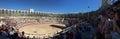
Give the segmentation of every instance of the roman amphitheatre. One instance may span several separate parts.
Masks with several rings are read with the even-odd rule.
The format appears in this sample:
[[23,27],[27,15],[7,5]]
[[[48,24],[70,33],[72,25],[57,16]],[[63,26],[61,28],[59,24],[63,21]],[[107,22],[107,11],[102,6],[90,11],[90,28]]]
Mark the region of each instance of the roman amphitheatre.
[[[37,12],[32,9],[28,10],[16,10],[4,9],[0,9],[0,20],[3,20],[1,21],[2,25],[3,23],[5,26],[8,21],[10,23],[6,25],[12,26],[13,28],[13,26],[17,28],[17,31],[21,32],[20,33],[24,31],[25,33],[26,38],[27,36],[31,37],[35,36],[36,37],[52,37],[56,35],[58,33],[62,31],[62,29],[64,29],[66,27],[64,21],[65,20],[67,19],[63,19],[68,16],[61,14],[56,14],[48,13],[50,14],[47,13]],[[4,20],[8,20],[6,21],[2,21]]]
[[[5,25],[9,25],[9,27],[14,27],[18,30],[17,31],[21,32],[20,33],[24,31],[25,33],[26,38],[27,36],[31,37],[35,37],[33,36],[38,37],[52,37],[56,35],[58,35],[56,34],[63,31],[64,28],[65,30],[67,23],[68,25],[68,18],[70,21],[71,18],[69,17],[72,16],[72,17],[72,19],[76,19],[76,18],[81,16],[79,14],[58,14],[43,12],[38,12],[33,10],[35,9],[25,10],[18,10],[4,9],[0,9],[0,20],[2,20],[1,23]],[[73,16],[71,15],[73,15],[75,16]]]
[[[19,32],[23,32],[24,30],[26,38],[28,36],[32,38],[33,36],[38,37],[42,37],[40,38],[44,37],[48,38],[46,37],[52,37],[56,34],[62,31],[62,29],[64,29],[66,27],[64,23],[60,22],[58,22],[58,20],[54,20],[57,18],[45,17],[38,18],[36,17],[24,17],[26,16],[22,17],[23,16],[19,17],[15,17],[11,16],[12,17],[1,17],[1,19],[7,18],[7,20],[11,20],[12,22],[17,24],[15,27],[17,28]],[[61,20],[59,20],[59,21],[60,21]],[[13,25],[14,25],[14,24],[13,23]],[[12,26],[12,25],[11,24],[11,26]]]

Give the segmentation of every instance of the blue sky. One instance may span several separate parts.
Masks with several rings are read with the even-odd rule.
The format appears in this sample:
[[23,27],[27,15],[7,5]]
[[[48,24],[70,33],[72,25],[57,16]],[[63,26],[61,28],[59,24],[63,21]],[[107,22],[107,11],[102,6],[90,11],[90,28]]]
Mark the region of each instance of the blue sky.
[[45,12],[50,12],[63,13],[67,13],[80,12],[85,12],[97,10],[101,5],[101,0],[0,0],[0,8],[12,9],[19,10],[27,10],[31,8],[32,8],[36,11]]

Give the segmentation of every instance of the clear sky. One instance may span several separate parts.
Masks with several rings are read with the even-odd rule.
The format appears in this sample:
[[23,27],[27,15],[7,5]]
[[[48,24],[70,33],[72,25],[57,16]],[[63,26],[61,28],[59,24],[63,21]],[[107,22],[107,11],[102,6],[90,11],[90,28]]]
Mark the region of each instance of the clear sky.
[[63,13],[67,13],[80,12],[85,12],[97,10],[101,5],[101,0],[0,0],[0,8],[12,9],[19,10],[27,10],[31,8],[32,8],[36,11],[45,12],[50,12]]

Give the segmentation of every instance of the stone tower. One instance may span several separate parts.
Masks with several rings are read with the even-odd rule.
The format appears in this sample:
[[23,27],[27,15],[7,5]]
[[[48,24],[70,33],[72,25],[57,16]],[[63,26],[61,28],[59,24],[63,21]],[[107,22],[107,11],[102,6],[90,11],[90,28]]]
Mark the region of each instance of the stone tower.
[[34,9],[30,8],[29,12],[30,10],[30,12],[34,12]]

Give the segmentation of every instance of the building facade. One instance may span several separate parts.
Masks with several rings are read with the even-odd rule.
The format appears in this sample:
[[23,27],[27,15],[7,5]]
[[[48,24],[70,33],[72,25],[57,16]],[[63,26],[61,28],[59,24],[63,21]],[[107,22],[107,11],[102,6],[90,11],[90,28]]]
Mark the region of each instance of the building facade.
[[34,11],[34,9],[26,10],[18,10],[6,9],[2,9],[1,7],[0,12],[0,16],[28,16],[37,15],[41,13],[42,15],[42,12]]

